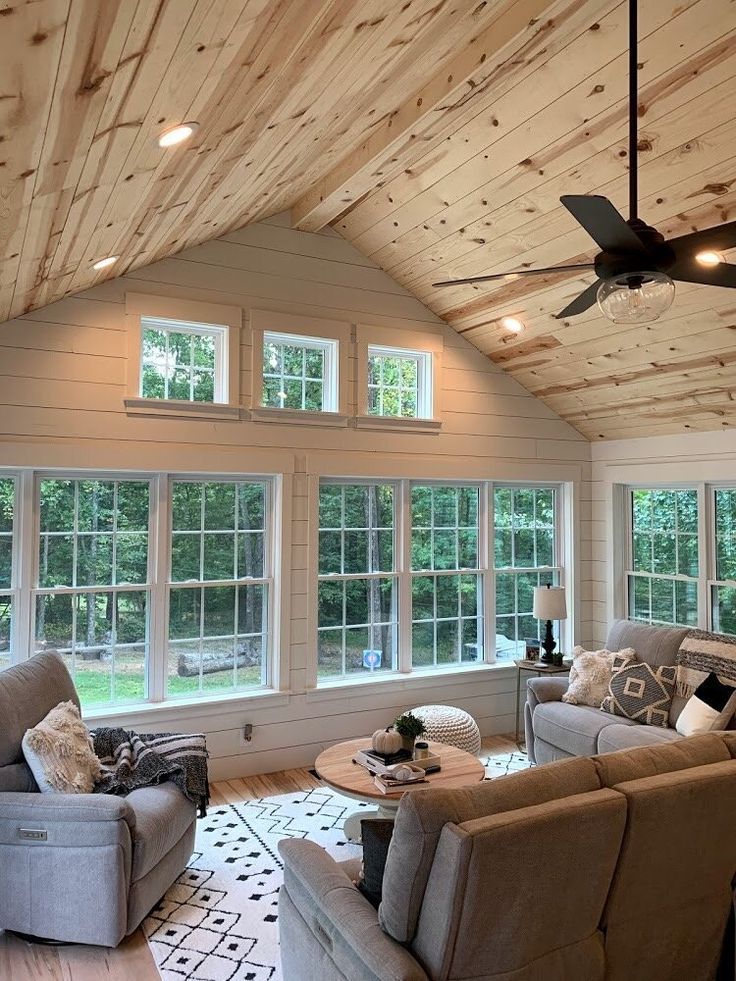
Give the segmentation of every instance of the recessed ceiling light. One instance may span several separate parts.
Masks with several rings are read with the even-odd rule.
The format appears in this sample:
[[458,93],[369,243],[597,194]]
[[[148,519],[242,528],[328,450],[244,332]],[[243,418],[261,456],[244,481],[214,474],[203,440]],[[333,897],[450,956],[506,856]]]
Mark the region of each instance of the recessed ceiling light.
[[723,256],[714,251],[703,251],[696,254],[695,258],[701,265],[708,266],[714,266],[724,262]]
[[522,321],[514,317],[506,316],[500,319],[501,326],[510,332],[518,334],[524,330],[524,325]]
[[199,127],[199,124],[195,122],[186,122],[170,128],[161,133],[158,138],[158,145],[163,148],[168,148],[176,145],[190,138]]
[[93,263],[92,268],[95,270],[100,270],[108,268],[112,265],[118,260],[119,256],[113,255],[100,259]]

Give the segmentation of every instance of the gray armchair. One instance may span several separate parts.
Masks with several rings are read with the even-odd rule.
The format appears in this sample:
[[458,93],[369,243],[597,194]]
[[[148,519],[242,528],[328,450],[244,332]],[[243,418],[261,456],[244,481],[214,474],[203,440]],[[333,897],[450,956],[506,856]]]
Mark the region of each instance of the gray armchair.
[[71,677],[57,654],[43,653],[0,673],[0,928],[41,938],[113,947],[134,930],[185,868],[194,848],[196,808],[173,784],[138,789],[124,798],[90,794],[41,794],[23,758],[21,743],[26,730],[39,723],[58,702],[70,700],[80,705]]

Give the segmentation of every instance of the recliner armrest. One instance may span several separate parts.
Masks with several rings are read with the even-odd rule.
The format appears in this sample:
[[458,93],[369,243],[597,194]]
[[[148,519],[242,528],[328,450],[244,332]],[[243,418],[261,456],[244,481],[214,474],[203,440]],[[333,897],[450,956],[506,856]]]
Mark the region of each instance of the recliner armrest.
[[426,973],[410,952],[386,934],[379,925],[376,911],[355,886],[339,864],[318,844],[302,839],[286,839],[279,842],[278,847],[284,861],[284,886],[306,922],[310,920],[308,905],[312,907],[313,918],[323,935],[332,945],[332,957],[340,969],[345,970],[344,958],[357,957],[366,967],[365,975],[395,981],[428,981]]
[[545,702],[556,701],[560,701],[563,694],[567,691],[568,685],[568,679],[565,677],[554,676],[550,677],[536,677],[528,679],[527,684],[527,697],[532,706]]
[[124,821],[132,831],[135,827],[136,821],[134,811],[124,798],[101,794],[51,794],[8,792],[0,794],[0,826],[7,828],[8,823],[44,823],[58,827],[68,824],[97,824]]

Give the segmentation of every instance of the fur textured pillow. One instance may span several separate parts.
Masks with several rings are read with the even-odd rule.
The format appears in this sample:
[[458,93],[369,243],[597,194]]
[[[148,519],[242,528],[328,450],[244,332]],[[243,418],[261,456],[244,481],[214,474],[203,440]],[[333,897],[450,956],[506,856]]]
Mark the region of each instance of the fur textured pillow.
[[664,728],[669,728],[669,713],[675,690],[677,670],[676,665],[666,665],[655,668],[640,660],[624,658],[619,654],[614,657],[612,680],[609,685],[609,692],[601,706],[601,710],[641,723]]
[[60,703],[35,727],[26,731],[22,744],[23,754],[42,793],[91,793],[95,782],[101,775],[101,765],[92,748],[92,741],[75,704],[70,701]]
[[[600,708],[607,694],[612,676],[613,662],[617,652],[612,652],[606,649],[595,651],[587,651],[580,646],[576,646],[573,651],[573,662],[570,669],[568,690],[562,695],[562,700],[570,704],[583,705]],[[634,649],[628,648],[617,653],[622,657],[635,658]]]

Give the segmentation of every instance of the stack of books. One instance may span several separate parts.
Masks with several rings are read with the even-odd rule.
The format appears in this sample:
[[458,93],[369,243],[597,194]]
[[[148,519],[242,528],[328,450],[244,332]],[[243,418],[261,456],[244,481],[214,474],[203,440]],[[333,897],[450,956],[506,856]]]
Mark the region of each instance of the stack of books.
[[420,783],[427,783],[425,772],[420,768],[412,769],[412,775],[410,778],[400,779],[393,777],[391,773],[377,774],[374,777],[374,784],[384,795],[399,794],[404,792],[408,786]]

